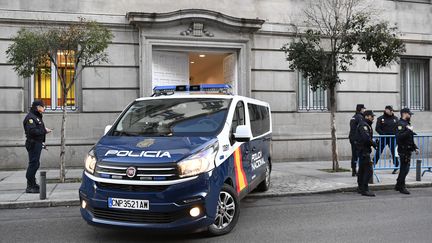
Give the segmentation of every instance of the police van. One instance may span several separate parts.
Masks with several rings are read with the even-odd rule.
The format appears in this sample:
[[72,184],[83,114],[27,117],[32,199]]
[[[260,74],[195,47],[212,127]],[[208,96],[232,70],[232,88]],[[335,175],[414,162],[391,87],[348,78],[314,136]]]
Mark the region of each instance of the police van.
[[79,190],[82,217],[91,225],[129,227],[156,230],[206,230],[213,235],[221,235],[230,232],[236,224],[240,210],[239,201],[253,190],[266,191],[270,188],[272,127],[269,104],[258,100],[231,94],[229,85],[207,85],[193,86],[156,86],[152,97],[136,99],[123,111],[112,126],[107,126],[104,135],[90,151],[86,157],[82,183]]

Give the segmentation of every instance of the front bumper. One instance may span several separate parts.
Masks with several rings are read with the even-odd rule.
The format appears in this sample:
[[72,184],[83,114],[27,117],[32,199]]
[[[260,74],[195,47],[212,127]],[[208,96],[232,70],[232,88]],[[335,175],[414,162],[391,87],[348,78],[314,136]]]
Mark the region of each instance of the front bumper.
[[[172,185],[162,187],[150,186],[148,188],[136,186],[127,187],[118,187],[114,184],[109,185],[102,183],[93,181],[84,172],[82,182],[79,192],[81,202],[85,200],[86,207],[80,209],[82,217],[90,224],[98,226],[114,226],[168,231],[187,230],[194,230],[207,227],[214,222],[214,215],[216,215],[217,199],[219,191],[217,183],[208,173],[200,175],[196,179]],[[108,197],[120,198],[149,200],[150,206],[149,210],[112,209],[108,207]],[[201,212],[197,217],[190,216],[189,210],[194,207],[199,207]]]

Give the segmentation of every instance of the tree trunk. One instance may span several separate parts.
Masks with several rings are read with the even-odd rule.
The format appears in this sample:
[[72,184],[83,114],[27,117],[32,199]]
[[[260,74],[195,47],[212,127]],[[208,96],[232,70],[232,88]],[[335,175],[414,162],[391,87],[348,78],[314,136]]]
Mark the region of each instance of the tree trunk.
[[63,102],[62,120],[61,129],[61,138],[60,157],[60,182],[64,183],[65,181],[65,157],[66,147],[65,142],[66,138],[65,134],[66,120],[67,111],[66,110],[66,102]]
[[336,125],[335,117],[336,113],[336,96],[335,87],[331,87],[333,88],[330,88],[330,113],[331,130],[332,150],[332,167],[333,171],[337,171],[339,170],[338,151],[337,146]]
[[65,182],[65,167],[66,167],[65,163],[66,143],[66,133],[65,135],[66,130],[67,102],[67,96],[68,90],[66,87],[66,72],[62,73],[63,77],[62,84],[62,91],[63,95],[62,100],[63,106],[62,115],[61,136],[60,159],[60,182],[63,183]]

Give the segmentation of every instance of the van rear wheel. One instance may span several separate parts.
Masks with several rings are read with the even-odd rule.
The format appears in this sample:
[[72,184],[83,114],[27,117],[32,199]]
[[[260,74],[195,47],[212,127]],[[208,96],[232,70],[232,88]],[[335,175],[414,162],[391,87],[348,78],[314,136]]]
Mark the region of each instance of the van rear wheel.
[[264,191],[268,191],[271,185],[271,167],[270,162],[267,162],[266,165],[265,178],[257,187],[257,191],[264,192]]
[[239,199],[237,194],[233,188],[230,185],[224,184],[219,194],[218,201],[217,210],[215,220],[213,224],[209,226],[208,230],[209,234],[214,236],[226,234],[230,232],[235,226],[238,220],[239,215],[240,211]]

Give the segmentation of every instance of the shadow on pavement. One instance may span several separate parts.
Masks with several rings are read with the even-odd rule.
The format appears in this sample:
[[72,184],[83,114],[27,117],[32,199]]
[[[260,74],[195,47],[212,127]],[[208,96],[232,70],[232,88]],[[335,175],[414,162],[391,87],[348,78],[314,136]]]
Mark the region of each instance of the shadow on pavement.
[[99,241],[104,242],[163,242],[185,242],[205,240],[213,239],[215,238],[210,236],[205,232],[190,233],[192,232],[155,232],[143,230],[133,229],[114,229],[102,228],[94,226],[88,226],[94,228],[97,233],[97,237]]

